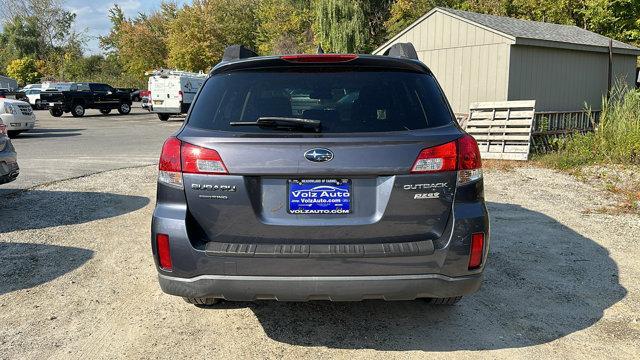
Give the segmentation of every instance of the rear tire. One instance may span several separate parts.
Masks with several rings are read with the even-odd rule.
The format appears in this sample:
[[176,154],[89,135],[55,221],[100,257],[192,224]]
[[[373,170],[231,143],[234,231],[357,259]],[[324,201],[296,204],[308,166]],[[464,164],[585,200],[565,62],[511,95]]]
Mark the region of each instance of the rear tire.
[[122,115],[126,115],[130,113],[131,111],[131,105],[127,103],[121,103],[118,108],[118,112]]
[[23,132],[23,130],[8,130],[7,132],[7,136],[10,138],[14,138],[19,135],[19,134]]
[[85,113],[85,109],[83,105],[81,104],[75,104],[72,109],[71,112],[72,116],[75,117],[83,117]]
[[183,299],[188,303],[193,305],[205,307],[212,306],[221,302],[221,299],[211,298],[190,298],[184,297]]
[[169,114],[159,114],[161,113],[157,114],[160,121],[168,121],[170,116]]
[[51,116],[56,117],[61,117],[63,114],[63,110],[59,108],[51,108],[49,111],[51,115]]
[[100,111],[103,115],[107,115],[111,113],[111,109],[100,109]]
[[443,305],[448,306],[453,305],[459,302],[462,298],[462,295],[457,297],[438,298],[434,298],[424,299],[426,300],[428,304],[435,305]]

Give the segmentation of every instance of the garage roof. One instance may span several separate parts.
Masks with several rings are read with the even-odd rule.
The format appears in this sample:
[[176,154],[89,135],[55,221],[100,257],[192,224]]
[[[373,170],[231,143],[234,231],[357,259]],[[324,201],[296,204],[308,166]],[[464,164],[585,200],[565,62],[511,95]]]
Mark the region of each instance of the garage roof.
[[[609,38],[593,32],[574,26],[524,20],[507,17],[483,14],[446,8],[436,7],[390,40],[387,44],[404,34],[436,12],[447,14],[463,21],[469,22],[509,38],[515,44],[538,46],[566,48],[589,51],[608,52]],[[640,55],[640,49],[613,39],[614,52],[636,55]]]

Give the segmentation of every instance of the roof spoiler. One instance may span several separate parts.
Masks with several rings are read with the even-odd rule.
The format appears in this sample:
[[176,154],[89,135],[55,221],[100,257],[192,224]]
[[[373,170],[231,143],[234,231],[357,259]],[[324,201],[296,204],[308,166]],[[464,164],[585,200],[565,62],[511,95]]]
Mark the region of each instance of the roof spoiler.
[[258,54],[252,50],[244,46],[240,45],[231,45],[226,48],[223,55],[222,62],[224,62],[236,60],[249,58],[258,56]]
[[413,44],[409,42],[407,43],[397,43],[393,45],[385,51],[383,55],[393,57],[410,59],[415,60],[419,60],[417,53]]

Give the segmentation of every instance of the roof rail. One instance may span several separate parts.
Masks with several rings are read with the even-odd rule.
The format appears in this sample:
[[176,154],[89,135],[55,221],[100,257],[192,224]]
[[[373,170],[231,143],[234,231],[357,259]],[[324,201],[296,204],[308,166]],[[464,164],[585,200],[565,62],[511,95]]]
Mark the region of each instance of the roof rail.
[[244,46],[240,45],[231,45],[226,48],[223,55],[222,62],[224,62],[236,60],[249,58],[259,56],[254,51]]
[[393,45],[388,49],[384,53],[385,56],[389,56],[394,57],[410,59],[415,60],[419,60],[417,53],[413,44],[409,42],[407,43],[397,43]]

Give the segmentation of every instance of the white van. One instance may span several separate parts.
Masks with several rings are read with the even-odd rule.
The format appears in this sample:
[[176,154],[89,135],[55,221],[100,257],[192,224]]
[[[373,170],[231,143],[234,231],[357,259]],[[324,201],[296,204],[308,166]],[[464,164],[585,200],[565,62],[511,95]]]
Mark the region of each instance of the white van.
[[160,70],[152,73],[149,79],[148,88],[150,92],[151,108],[153,112],[157,113],[160,120],[164,121],[168,120],[170,116],[182,114],[187,112],[197,92],[204,82],[207,76],[205,73],[195,73],[173,70]]

